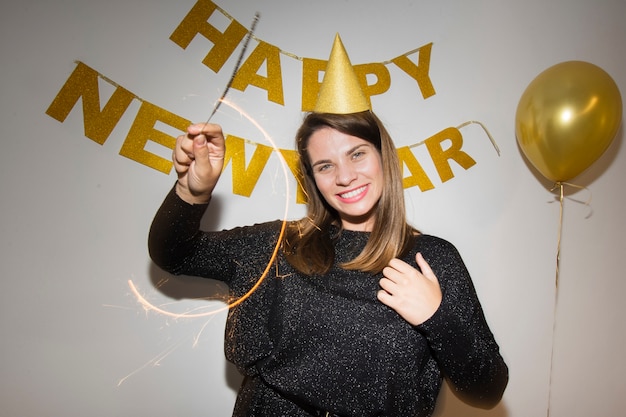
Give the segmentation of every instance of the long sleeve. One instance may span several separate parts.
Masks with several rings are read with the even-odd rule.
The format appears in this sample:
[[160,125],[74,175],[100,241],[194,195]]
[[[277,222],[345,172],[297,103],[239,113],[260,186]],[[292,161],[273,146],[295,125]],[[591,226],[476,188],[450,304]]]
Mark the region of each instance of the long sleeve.
[[151,258],[159,267],[175,275],[182,274],[215,279],[226,282],[233,291],[243,291],[259,277],[270,258],[272,248],[278,243],[279,222],[272,222],[218,231],[204,231],[199,228],[208,204],[195,205],[189,204],[180,198],[172,188],[153,219],[148,240],[148,247]]
[[431,253],[424,253],[425,258],[432,257],[431,265],[441,284],[443,295],[441,306],[431,318],[418,327],[427,339],[434,356],[442,372],[462,399],[472,405],[487,408],[495,406],[500,400],[508,382],[508,368],[503,359],[493,335],[489,328],[469,274],[459,254],[451,244],[440,239]]
[[148,247],[150,256],[157,265],[167,271],[175,274],[186,273],[183,269],[188,262],[184,260],[190,254],[190,250],[196,245],[195,241],[200,240],[200,222],[208,204],[198,205],[188,204],[177,195],[173,188],[168,194],[154,217],[150,230],[148,240]]

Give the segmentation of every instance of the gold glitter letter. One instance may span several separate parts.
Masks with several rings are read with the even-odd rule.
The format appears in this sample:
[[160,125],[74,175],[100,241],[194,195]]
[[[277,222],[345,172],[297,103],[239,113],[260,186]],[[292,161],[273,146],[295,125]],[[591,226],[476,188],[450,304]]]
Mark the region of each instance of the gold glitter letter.
[[307,200],[306,195],[301,185],[303,181],[301,173],[299,167],[299,163],[297,151],[293,150],[279,149],[280,152],[297,182],[296,201],[297,204],[304,204]]
[[157,122],[163,122],[179,130],[184,131],[191,122],[181,117],[169,112],[150,103],[143,101],[142,104],[119,153],[123,156],[169,175],[173,165],[172,161],[158,156],[145,150],[144,147],[148,141],[152,141],[170,149],[174,149],[176,140],[175,138],[160,131],[154,128]]
[[[381,94],[388,90],[390,86],[391,80],[389,72],[383,63],[371,63],[369,64],[354,65],[354,69],[359,79],[363,91],[371,105],[370,96]],[[371,85],[368,84],[367,75],[370,74],[375,75],[377,79],[376,83]]]
[[435,94],[435,90],[429,76],[430,58],[432,46],[432,42],[419,48],[419,52],[418,65],[415,65],[405,54],[391,60],[395,64],[417,81],[419,87],[423,97],[425,99]]
[[82,102],[85,136],[101,145],[105,142],[135,96],[123,87],[118,86],[105,106],[100,111],[100,100],[98,83],[99,73],[83,63],[79,62],[77,66],[51,104],[45,113],[61,122],[65,120],[78,101],[82,96]]
[[226,150],[224,164],[224,170],[232,158],[232,171],[233,193],[248,197],[250,196],[273,150],[271,147],[260,144],[256,144],[256,149],[250,161],[248,169],[246,168],[245,145],[244,139],[229,134],[226,139]]
[[202,63],[217,73],[241,41],[248,31],[245,27],[235,20],[233,20],[224,33],[221,32],[207,22],[217,7],[211,0],[198,0],[170,37],[171,40],[185,50],[198,32],[212,42],[214,46],[204,58]]
[[[235,77],[233,81],[232,87],[244,92],[248,85],[253,85],[268,91],[268,100],[279,104],[284,105],[283,87],[280,57],[280,51],[277,47],[261,41],[255,49],[242,65]],[[267,77],[260,76],[257,72],[264,62],[266,62]]]
[[[461,150],[463,139],[460,131],[457,128],[451,127],[445,129],[426,140],[425,143],[432,159],[443,183],[454,177],[452,170],[448,162],[449,159],[453,159],[462,167],[467,170],[477,163],[468,154]],[[451,145],[447,150],[443,150],[441,143],[446,140],[451,141]]]
[[321,60],[309,58],[303,58],[302,63],[303,70],[302,87],[302,111],[307,112],[311,111],[315,108],[321,84],[320,75],[325,69],[327,64],[327,60]]
[[418,185],[421,191],[426,191],[434,188],[433,184],[422,167],[413,154],[408,146],[405,146],[397,149],[401,167],[406,166],[412,175],[403,179],[403,186],[405,189]]

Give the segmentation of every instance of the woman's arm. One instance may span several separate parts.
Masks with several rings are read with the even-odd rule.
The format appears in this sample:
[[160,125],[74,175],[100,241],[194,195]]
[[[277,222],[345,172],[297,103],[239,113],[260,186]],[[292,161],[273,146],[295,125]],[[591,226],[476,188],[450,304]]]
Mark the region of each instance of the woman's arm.
[[469,274],[460,256],[454,246],[443,240],[434,238],[433,250],[423,251],[425,258],[430,259],[430,265],[435,272],[440,282],[443,296],[441,304],[433,316],[416,328],[424,334],[428,341],[434,356],[443,374],[451,384],[453,388],[462,399],[472,405],[490,409],[499,402],[508,383],[508,368],[503,359],[493,335],[489,328]]
[[148,248],[150,256],[156,265],[169,272],[175,274],[200,275],[191,271],[193,254],[199,250],[200,243],[204,239],[200,230],[200,223],[208,204],[191,204],[182,199],[176,191],[178,183],[168,194],[155,215],[150,228],[148,239]]
[[211,194],[219,179],[224,164],[225,142],[221,127],[217,125],[204,123],[189,126],[185,135],[178,136],[173,153],[173,163],[178,176],[177,183],[167,196],[154,218],[149,234],[148,245],[150,256],[157,265],[171,273],[206,276],[211,273],[207,268],[207,257],[211,256],[213,251],[209,234],[200,231],[200,222],[211,198]]

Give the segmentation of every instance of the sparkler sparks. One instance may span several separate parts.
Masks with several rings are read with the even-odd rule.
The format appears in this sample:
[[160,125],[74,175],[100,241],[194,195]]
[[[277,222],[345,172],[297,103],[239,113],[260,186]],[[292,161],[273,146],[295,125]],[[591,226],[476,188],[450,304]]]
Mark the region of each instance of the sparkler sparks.
[[151,310],[159,313],[163,315],[175,318],[196,318],[210,316],[239,305],[254,293],[268,274],[278,254],[287,224],[288,213],[290,197],[289,176],[289,168],[287,163],[275,142],[262,126],[241,108],[234,103],[222,98],[223,103],[235,110],[257,128],[271,145],[280,160],[284,175],[285,181],[285,203],[284,212],[279,235],[271,256],[262,274],[248,292],[241,297],[220,308],[206,312],[198,313],[174,313],[166,310],[151,303],[143,297],[137,289],[132,280],[128,280],[128,284],[132,292],[140,304],[147,310]]
[[[185,319],[210,318],[202,326],[198,332],[192,339],[192,346],[196,347],[199,342],[200,336],[213,317],[217,314],[240,304],[253,294],[267,276],[276,260],[284,235],[287,223],[290,196],[289,175],[289,168],[287,163],[275,142],[259,123],[237,105],[223,98],[222,102],[236,111],[259,130],[271,145],[280,160],[285,180],[285,196],[284,211],[279,235],[271,256],[264,270],[253,286],[241,297],[221,307],[213,308],[208,311],[200,311],[206,307],[196,307],[185,312],[174,312],[164,308],[165,304],[158,306],[147,300],[138,289],[132,279],[128,279],[128,285],[132,294],[145,311],[152,311],[164,316],[176,319]],[[132,376],[151,366],[158,366],[166,358],[182,346],[185,340],[181,340],[168,348],[125,377],[120,379],[117,385],[119,387]],[[162,285],[164,281],[159,281],[157,287]]]

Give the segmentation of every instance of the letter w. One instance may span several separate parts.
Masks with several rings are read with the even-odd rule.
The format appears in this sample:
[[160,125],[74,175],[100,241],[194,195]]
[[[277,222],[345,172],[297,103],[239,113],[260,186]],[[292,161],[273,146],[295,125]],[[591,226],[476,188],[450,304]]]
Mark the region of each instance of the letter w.
[[251,158],[248,168],[246,168],[245,145],[245,140],[236,136],[230,135],[226,138],[226,149],[224,169],[232,159],[232,179],[233,193],[239,195],[250,197],[253,190],[273,150],[271,147],[260,144],[256,144],[256,148],[254,153]]

